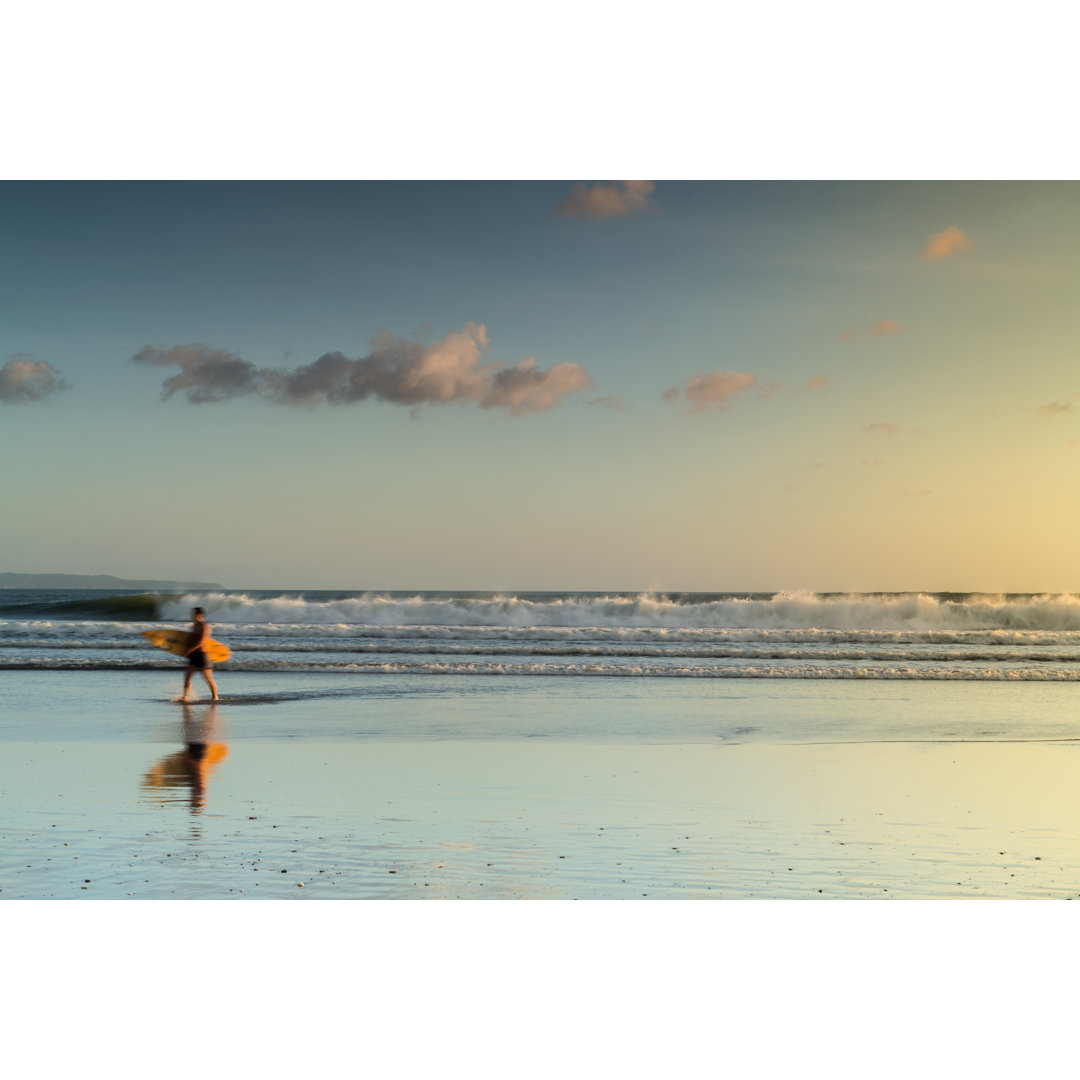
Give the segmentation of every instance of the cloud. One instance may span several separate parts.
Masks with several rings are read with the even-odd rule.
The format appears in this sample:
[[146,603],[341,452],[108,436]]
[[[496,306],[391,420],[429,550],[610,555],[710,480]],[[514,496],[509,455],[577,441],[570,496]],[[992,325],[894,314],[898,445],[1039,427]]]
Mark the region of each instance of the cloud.
[[491,343],[485,326],[470,322],[431,345],[395,337],[385,330],[370,341],[371,353],[353,360],[338,352],[327,353],[311,363],[290,369],[261,369],[232,353],[198,344],[170,348],[146,346],[133,357],[137,363],[180,366],[180,372],[166,380],[161,393],[165,399],[182,390],[192,404],[200,404],[238,396],[257,396],[284,405],[350,404],[371,398],[418,408],[426,404],[474,403],[483,408],[505,408],[516,416],[552,409],[568,394],[594,385],[584,366],[565,362],[543,371],[531,356],[509,367],[482,360]]
[[841,341],[850,341],[856,333],[863,333],[879,337],[888,336],[902,332],[905,328],[897,321],[889,319],[883,319],[861,330],[857,330],[853,327],[848,327],[841,335]]
[[866,426],[864,430],[871,432],[881,432],[890,436],[898,434],[901,429],[900,425],[890,422],[875,422]]
[[253,393],[259,388],[262,375],[252,364],[227,351],[196,344],[169,348],[145,346],[132,358],[137,363],[162,366],[177,366],[181,369],[179,373],[166,379],[162,387],[162,397],[166,399],[175,393],[185,391],[190,402],[198,404],[223,400],[233,397]]
[[875,336],[889,336],[901,332],[902,328],[900,324],[893,320],[880,320],[870,327],[869,332]]
[[529,357],[510,368],[502,369],[494,374],[491,388],[479,402],[483,408],[506,407],[516,416],[553,408],[567,394],[592,387],[593,382],[583,367],[574,363],[564,362],[544,371],[537,369],[535,358]]
[[0,403],[13,404],[42,400],[67,389],[69,384],[63,379],[60,372],[45,361],[35,361],[21,353],[12,356],[0,371]]
[[1063,401],[1055,401],[1039,405],[1036,410],[1042,415],[1047,416],[1058,415],[1074,411],[1073,399],[1077,395],[1072,395],[1069,400]]
[[887,464],[884,460],[878,459],[871,460],[863,459],[861,463],[866,467],[879,467],[884,466]]
[[810,379],[805,388],[807,391],[825,391],[830,380],[829,377],[818,376]]
[[665,391],[663,396],[664,400],[673,401],[682,396],[693,405],[691,412],[700,413],[714,407],[721,411],[727,402],[736,395],[752,388],[758,383],[756,377],[748,373],[724,372],[714,372],[691,377],[681,390],[677,387],[672,387]]
[[566,199],[557,208],[556,212],[565,217],[580,216],[596,219],[604,219],[641,212],[649,208],[651,195],[655,189],[655,182],[647,180],[628,180],[609,183],[598,183],[591,187],[581,183],[575,184]]
[[385,330],[369,342],[373,350],[365,357],[352,360],[339,352],[325,354],[312,363],[291,370],[267,372],[268,395],[280,403],[305,405],[353,403],[370,397],[412,406],[465,401],[483,402],[491,393],[495,364],[482,364],[482,356],[491,345],[485,326],[469,322],[459,331],[452,331],[436,342],[426,345],[414,340],[396,338]]
[[941,260],[971,249],[974,245],[973,240],[957,226],[952,225],[942,231],[929,236],[920,257],[933,260]]
[[590,406],[599,406],[613,409],[622,412],[631,411],[631,406],[625,404],[624,395],[620,394],[616,395],[599,397],[588,401],[585,403]]

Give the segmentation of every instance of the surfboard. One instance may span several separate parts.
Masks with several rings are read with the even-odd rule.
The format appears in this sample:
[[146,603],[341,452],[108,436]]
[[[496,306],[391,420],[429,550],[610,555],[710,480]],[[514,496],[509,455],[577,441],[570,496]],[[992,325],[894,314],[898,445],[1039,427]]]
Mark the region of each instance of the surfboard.
[[[144,636],[155,646],[183,657],[189,647],[190,631],[171,629],[156,629],[142,632]],[[211,663],[227,660],[231,655],[231,651],[228,647],[213,639],[206,639],[203,643],[203,649]]]

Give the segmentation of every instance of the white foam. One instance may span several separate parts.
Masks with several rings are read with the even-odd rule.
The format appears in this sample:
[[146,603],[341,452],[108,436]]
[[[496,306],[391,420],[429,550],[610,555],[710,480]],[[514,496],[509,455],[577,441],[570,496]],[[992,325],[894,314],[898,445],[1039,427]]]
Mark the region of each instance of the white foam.
[[353,673],[359,674],[475,676],[536,676],[559,677],[839,680],[1046,682],[1080,682],[1080,671],[1076,668],[983,666],[979,667],[925,666],[842,666],[830,664],[742,664],[729,666],[615,663],[521,663],[448,661],[440,662],[364,661],[356,662],[320,662],[253,660],[228,665],[234,670]]
[[[299,672],[715,678],[1072,681],[1080,680],[1080,598],[1071,594],[1038,596],[827,595],[788,593],[756,598],[662,597],[650,595],[480,596],[363,594],[338,598],[213,593],[165,602],[161,620],[185,627],[193,605],[204,606],[219,638],[233,649],[232,670]],[[0,621],[0,660],[8,667],[102,668],[176,665],[139,636],[154,623],[25,618]]]
[[195,602],[204,607],[211,622],[354,627],[451,627],[664,629],[789,629],[851,631],[883,630],[936,633],[980,630],[1025,633],[1036,631],[1080,632],[1080,597],[1070,594],[1013,597],[978,595],[954,599],[922,594],[857,594],[824,596],[807,592],[785,592],[766,599],[732,599],[676,601],[647,594],[636,596],[573,596],[539,599],[510,595],[476,598],[415,595],[409,598],[376,593],[334,600],[316,600],[285,596],[262,598],[241,594],[214,593],[163,603],[163,619],[184,621]]

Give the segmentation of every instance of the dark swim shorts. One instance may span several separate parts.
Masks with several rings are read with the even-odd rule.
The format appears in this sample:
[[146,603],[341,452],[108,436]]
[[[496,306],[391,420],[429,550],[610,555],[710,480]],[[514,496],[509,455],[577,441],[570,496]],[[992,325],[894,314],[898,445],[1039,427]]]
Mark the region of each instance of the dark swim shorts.
[[188,655],[187,659],[190,666],[200,670],[204,670],[209,667],[209,662],[205,652],[201,649],[197,649]]

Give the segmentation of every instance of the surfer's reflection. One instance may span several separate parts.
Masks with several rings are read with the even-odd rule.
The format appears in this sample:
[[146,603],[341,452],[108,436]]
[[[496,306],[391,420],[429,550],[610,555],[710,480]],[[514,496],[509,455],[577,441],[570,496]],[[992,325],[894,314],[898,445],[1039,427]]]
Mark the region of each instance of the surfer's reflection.
[[142,790],[156,801],[176,801],[177,797],[169,792],[179,789],[189,788],[188,802],[192,814],[200,814],[205,806],[209,781],[216,767],[228,755],[228,745],[222,740],[224,732],[218,718],[218,705],[197,708],[185,704],[182,728],[183,750],[166,756],[154,764],[142,781]]

